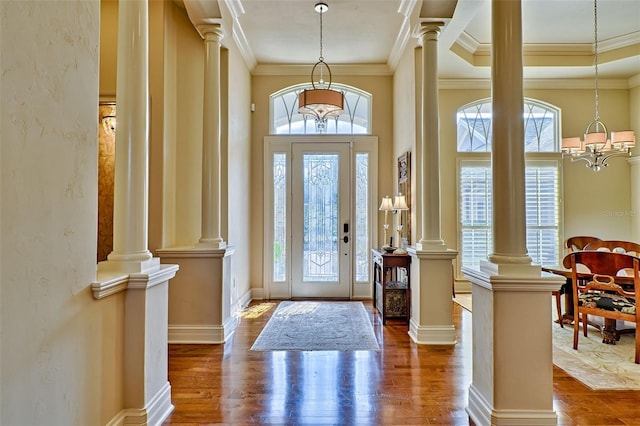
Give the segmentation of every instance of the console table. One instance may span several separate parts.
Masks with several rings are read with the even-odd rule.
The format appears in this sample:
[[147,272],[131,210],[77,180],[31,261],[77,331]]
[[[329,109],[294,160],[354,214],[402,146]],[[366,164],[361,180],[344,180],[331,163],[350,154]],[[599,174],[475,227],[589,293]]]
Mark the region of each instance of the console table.
[[376,249],[372,249],[373,263],[373,302],[374,306],[382,316],[382,323],[386,324],[386,318],[401,318],[409,322],[410,318],[411,295],[410,282],[410,270],[411,256],[407,254],[397,254],[389,253]]

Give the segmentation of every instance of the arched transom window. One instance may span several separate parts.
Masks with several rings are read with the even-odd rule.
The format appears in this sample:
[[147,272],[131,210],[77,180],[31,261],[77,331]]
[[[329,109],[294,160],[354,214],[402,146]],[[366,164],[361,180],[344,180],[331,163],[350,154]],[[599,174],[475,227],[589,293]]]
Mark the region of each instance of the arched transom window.
[[338,117],[329,118],[324,129],[320,131],[317,127],[314,119],[298,114],[298,95],[310,85],[305,83],[280,90],[270,96],[270,110],[271,118],[270,133],[278,135],[291,134],[317,134],[321,133],[336,134],[371,134],[370,121],[372,96],[368,93],[350,86],[335,83],[331,84],[332,89],[344,92],[344,113]]

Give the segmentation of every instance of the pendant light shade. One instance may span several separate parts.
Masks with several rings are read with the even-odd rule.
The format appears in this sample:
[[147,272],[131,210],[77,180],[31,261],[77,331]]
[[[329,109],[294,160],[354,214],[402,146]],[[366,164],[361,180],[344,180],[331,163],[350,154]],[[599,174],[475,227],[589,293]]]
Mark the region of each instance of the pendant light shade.
[[[332,75],[329,65],[324,61],[322,49],[322,16],[328,9],[328,4],[321,2],[315,5],[315,11],[320,14],[320,54],[319,59],[312,69],[311,76],[311,81],[312,89],[306,89],[301,92],[298,97],[299,113],[314,118],[318,126],[321,130],[325,127],[326,119],[330,117],[337,117],[343,113],[344,103],[344,96],[342,92],[331,89],[332,79]],[[317,72],[320,78],[315,83],[314,76]],[[328,82],[324,80],[325,71],[328,75]]]

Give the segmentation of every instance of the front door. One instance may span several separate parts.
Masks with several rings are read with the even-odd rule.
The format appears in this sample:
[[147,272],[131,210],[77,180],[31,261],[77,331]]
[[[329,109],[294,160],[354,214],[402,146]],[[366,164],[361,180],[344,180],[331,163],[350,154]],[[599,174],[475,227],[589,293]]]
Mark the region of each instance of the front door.
[[295,298],[310,297],[349,298],[351,285],[351,255],[350,210],[350,143],[293,143],[292,151],[291,245],[291,295]]

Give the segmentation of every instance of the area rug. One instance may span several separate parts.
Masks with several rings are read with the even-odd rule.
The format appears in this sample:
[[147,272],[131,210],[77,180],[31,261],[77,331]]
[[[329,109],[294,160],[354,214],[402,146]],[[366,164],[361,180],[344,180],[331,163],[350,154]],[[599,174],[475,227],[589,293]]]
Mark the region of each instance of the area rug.
[[603,344],[600,331],[588,326],[588,338],[584,336],[581,328],[579,332],[578,349],[573,350],[573,327],[565,325],[564,329],[553,323],[553,363],[584,384],[594,390],[640,390],[640,365],[634,363],[635,342],[633,333],[622,335],[616,345]]
[[279,305],[254,343],[250,350],[259,351],[278,351],[282,350],[295,351],[376,351],[380,350],[371,321],[362,302],[341,302],[311,301],[297,302],[283,301]]
[[[616,345],[603,344],[600,332],[592,327],[588,327],[588,337],[584,337],[581,329],[578,344],[578,350],[573,350],[573,325],[566,325],[562,329],[555,321],[552,325],[553,351],[553,363],[573,377],[594,390],[640,390],[640,365],[634,363],[635,342],[633,334],[622,335]],[[457,294],[453,300],[471,312],[472,304],[471,294]],[[552,311],[555,316],[555,304]]]

